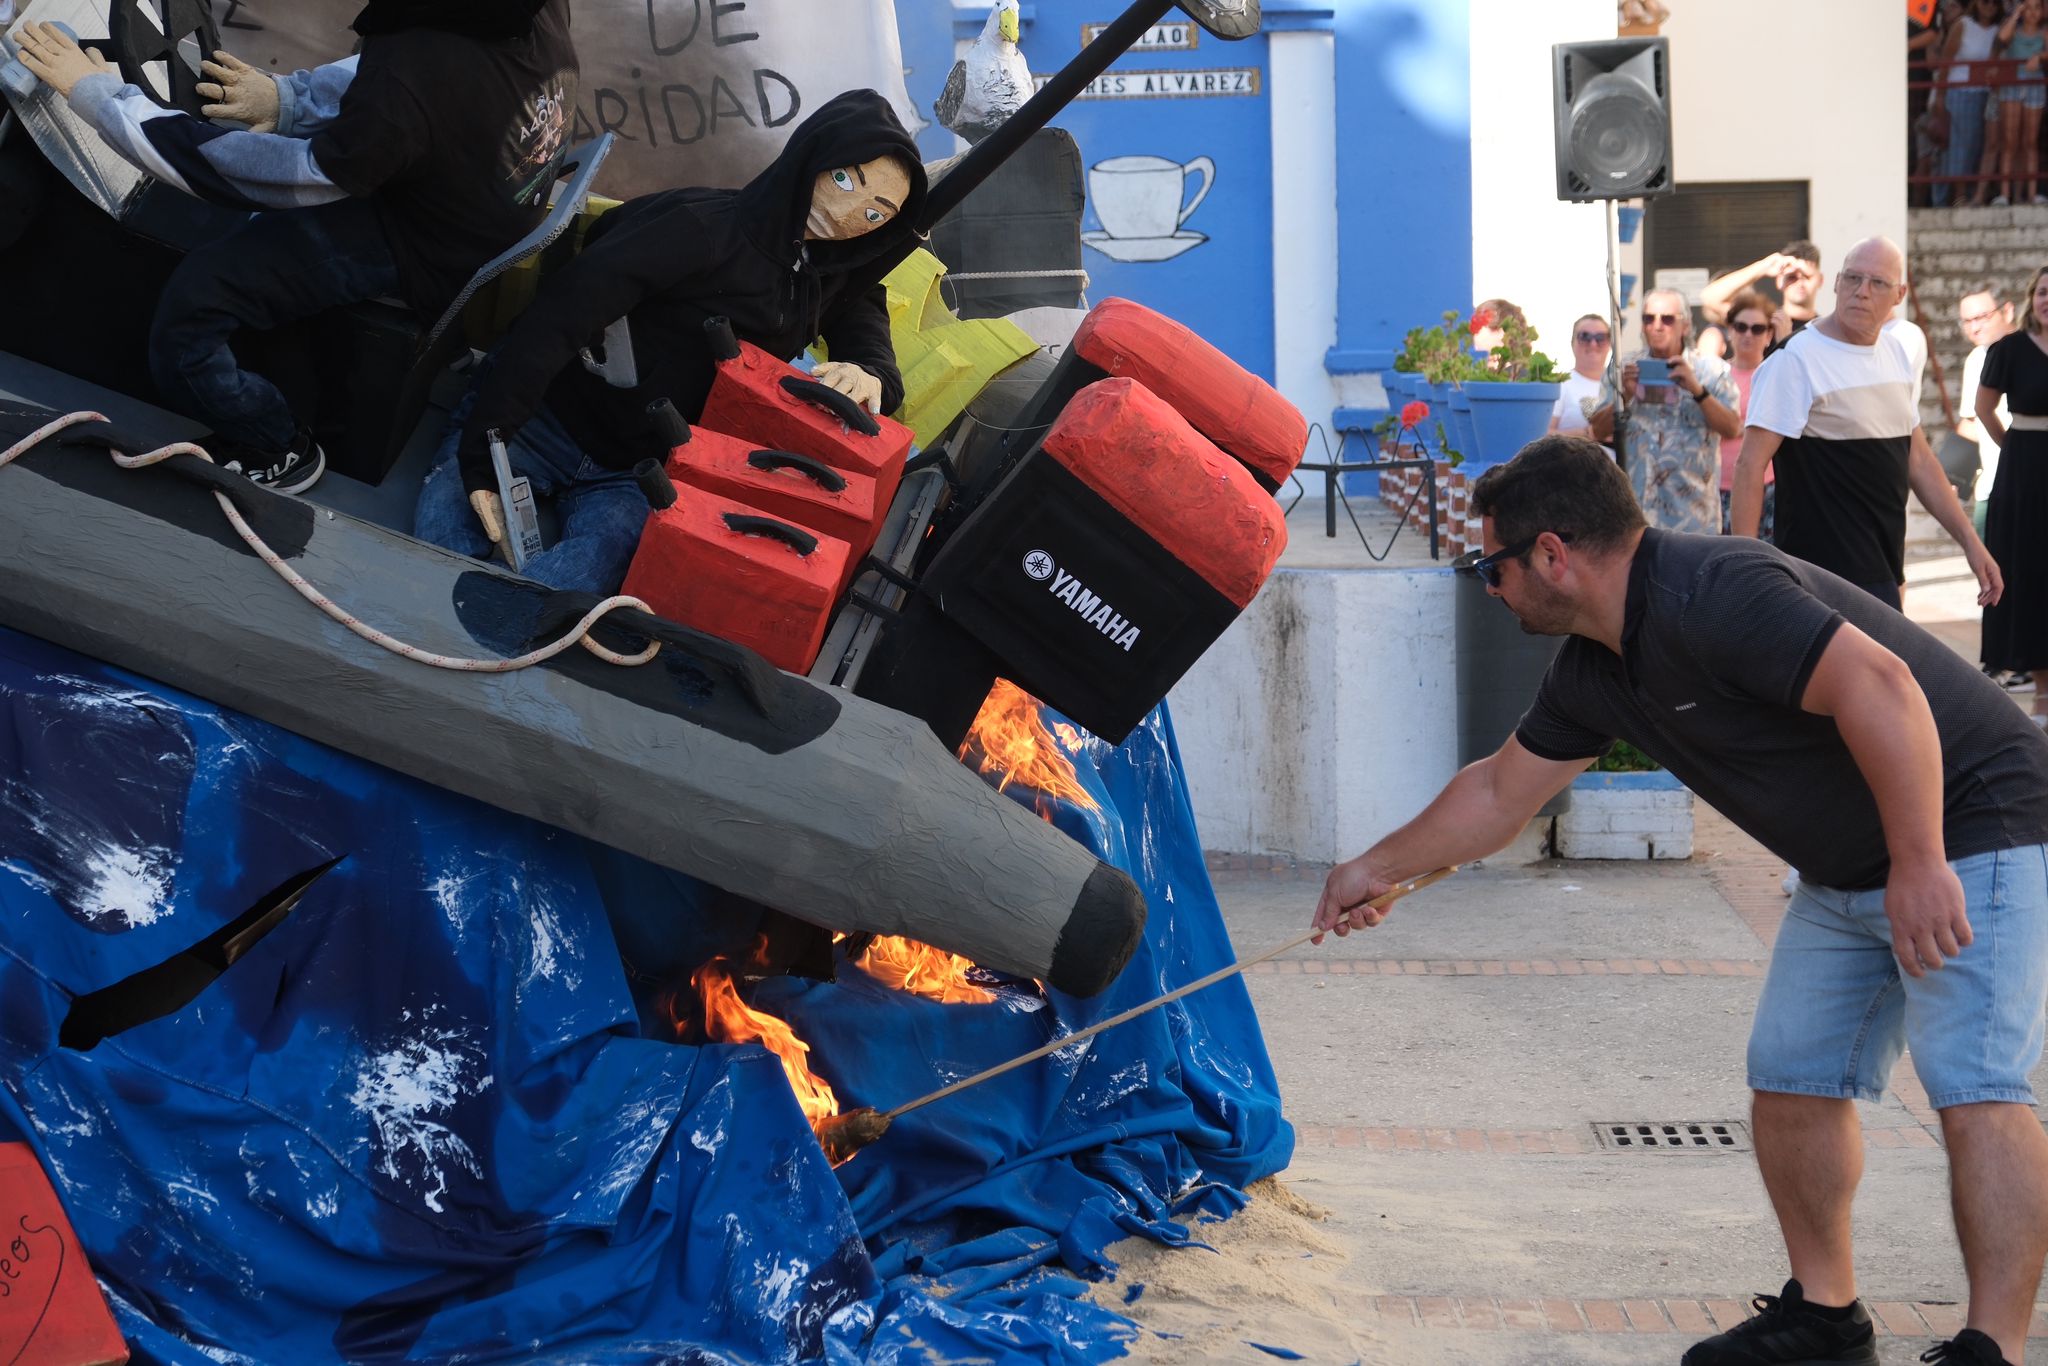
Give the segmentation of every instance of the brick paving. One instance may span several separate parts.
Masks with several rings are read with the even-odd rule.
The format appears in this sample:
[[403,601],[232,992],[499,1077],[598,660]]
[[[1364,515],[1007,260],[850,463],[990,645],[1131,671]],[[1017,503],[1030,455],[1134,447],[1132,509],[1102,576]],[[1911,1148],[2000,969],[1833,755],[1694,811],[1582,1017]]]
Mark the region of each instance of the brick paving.
[[[1452,1152],[1498,1156],[1576,1156],[1605,1152],[1588,1127],[1584,1129],[1518,1131],[1416,1127],[1296,1125],[1297,1145],[1315,1148],[1360,1148],[1374,1152]],[[1942,1146],[1939,1134],[1918,1126],[1867,1127],[1862,1131],[1866,1146],[1873,1149],[1934,1148]],[[1749,1162],[1748,1149],[1712,1150],[1701,1149],[1637,1154],[1614,1153],[1618,1156],[1647,1156],[1654,1160],[1684,1161],[1736,1155]]]
[[1761,977],[1765,966],[1761,960],[1540,959],[1526,960],[1501,960],[1283,959],[1253,965],[1245,971],[1247,976],[1343,976],[1347,975],[1412,976],[1556,976],[1619,975]]
[[[1558,1334],[1664,1334],[1705,1335],[1728,1329],[1753,1312],[1746,1300],[1706,1296],[1694,1299],[1529,1299],[1418,1295],[1382,1295],[1364,1300],[1360,1309],[1367,1323],[1390,1327],[1455,1330],[1543,1332]],[[1872,1302],[1868,1304],[1878,1336],[1921,1339],[1951,1337],[1964,1325],[1959,1306],[1938,1302]],[[2048,1338],[2048,1305],[2038,1305],[2029,1329],[2029,1338]]]

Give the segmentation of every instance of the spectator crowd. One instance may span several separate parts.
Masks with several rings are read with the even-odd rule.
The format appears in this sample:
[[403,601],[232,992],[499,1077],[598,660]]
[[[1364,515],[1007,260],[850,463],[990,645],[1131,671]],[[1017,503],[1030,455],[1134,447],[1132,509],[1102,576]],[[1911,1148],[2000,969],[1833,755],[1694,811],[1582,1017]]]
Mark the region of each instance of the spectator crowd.
[[2048,84],[2044,84],[2043,57],[2048,44],[2048,4],[2041,0],[1919,0],[1908,5],[1909,141],[1913,177],[1911,202],[1917,206],[2048,204],[2048,183],[2041,178],[2043,109],[2048,106]]

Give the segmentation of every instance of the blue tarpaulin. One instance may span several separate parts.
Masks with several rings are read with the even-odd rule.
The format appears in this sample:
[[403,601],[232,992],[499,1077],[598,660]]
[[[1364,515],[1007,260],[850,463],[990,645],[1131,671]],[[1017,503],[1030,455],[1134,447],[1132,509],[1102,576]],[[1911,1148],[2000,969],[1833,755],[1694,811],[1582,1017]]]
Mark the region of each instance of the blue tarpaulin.
[[[700,888],[587,841],[407,778],[32,638],[0,630],[0,1138],[25,1137],[41,1157],[140,1360],[176,1363],[370,1361],[756,1362],[1097,1361],[1121,1355],[1133,1326],[1079,1296],[1110,1242],[1133,1233],[1180,1241],[1189,1216],[1234,1209],[1246,1183],[1284,1167],[1293,1143],[1247,993],[1236,979],[901,1119],[881,1141],[835,1171],[824,1161],[776,1060],[757,1046],[678,1044],[621,960],[621,946],[716,944]],[[1230,961],[1164,709],[1117,748],[1083,738],[1072,755],[1098,811],[1061,803],[1054,818],[1144,887],[1151,909],[1145,942],[1113,989],[1086,1002],[1002,982],[990,1004],[942,1004],[894,991],[845,965],[834,982],[770,978],[751,1003],[790,1020],[843,1104],[889,1108],[1158,994]],[[182,1008],[80,1049],[57,1042],[74,1000],[172,958],[330,861],[289,914]]]

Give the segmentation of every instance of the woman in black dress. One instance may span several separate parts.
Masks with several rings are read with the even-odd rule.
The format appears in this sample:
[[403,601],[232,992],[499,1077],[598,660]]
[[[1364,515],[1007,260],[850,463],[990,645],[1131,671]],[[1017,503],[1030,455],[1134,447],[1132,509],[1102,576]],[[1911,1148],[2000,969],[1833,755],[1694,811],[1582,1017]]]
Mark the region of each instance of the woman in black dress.
[[[2033,720],[2048,729],[2048,267],[2037,268],[2027,286],[2023,327],[1990,346],[1977,395],[1977,417],[2002,452],[1989,498],[1984,541],[2003,572],[2005,588],[2001,600],[1983,611],[1981,654],[1987,668],[2031,673],[2035,683]],[[2002,396],[2008,399],[2010,423],[2000,423],[1996,410]]]

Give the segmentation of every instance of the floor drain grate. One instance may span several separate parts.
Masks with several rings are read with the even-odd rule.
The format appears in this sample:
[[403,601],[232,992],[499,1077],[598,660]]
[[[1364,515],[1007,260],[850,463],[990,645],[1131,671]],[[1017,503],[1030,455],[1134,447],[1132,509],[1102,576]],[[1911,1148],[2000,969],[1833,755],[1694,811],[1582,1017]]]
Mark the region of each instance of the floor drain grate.
[[1747,1124],[1742,1121],[1719,1121],[1597,1121],[1593,1125],[1598,1145],[1603,1150],[1625,1152],[1747,1152],[1753,1149]]

